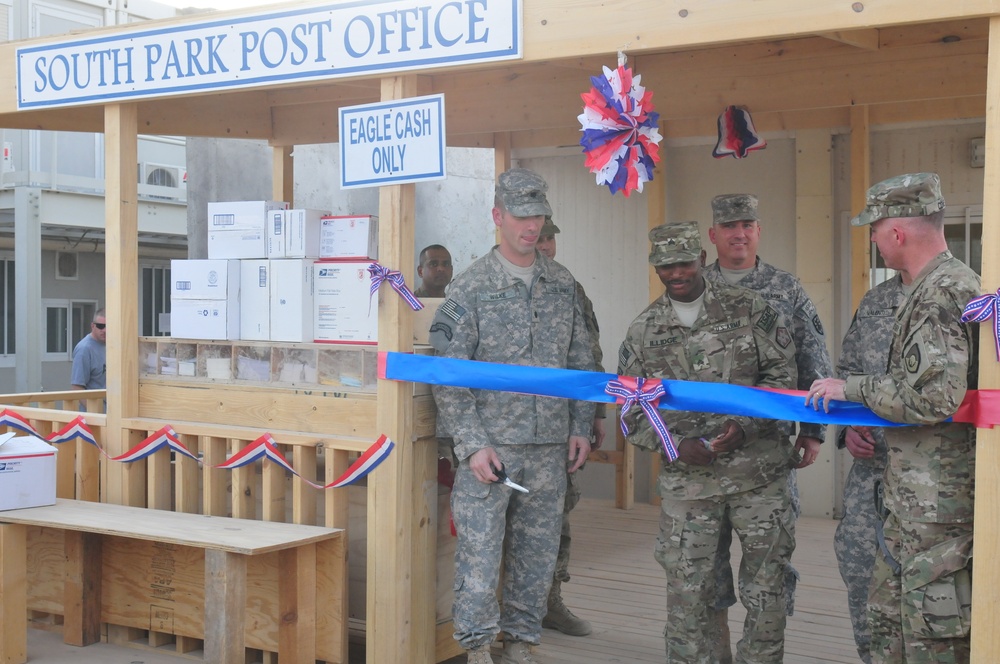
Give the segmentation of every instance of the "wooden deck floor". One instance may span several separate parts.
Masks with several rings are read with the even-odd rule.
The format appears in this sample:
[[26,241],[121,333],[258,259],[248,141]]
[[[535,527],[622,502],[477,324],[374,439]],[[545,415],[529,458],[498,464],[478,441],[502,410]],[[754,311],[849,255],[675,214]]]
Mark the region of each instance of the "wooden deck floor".
[[[572,581],[563,587],[565,600],[574,612],[590,621],[595,631],[588,637],[569,637],[552,630],[544,630],[541,646],[535,651],[540,660],[548,664],[639,664],[664,662],[663,630],[665,618],[665,575],[652,556],[654,539],[658,529],[659,507],[639,503],[630,511],[616,510],[610,502],[584,499],[572,514],[574,543],[571,564]],[[832,544],[836,520],[803,517],[797,523],[797,549],[792,559],[802,578],[798,586],[795,615],[790,618],[786,630],[786,664],[858,663],[849,620],[845,590],[838,571]],[[741,636],[744,611],[739,603],[729,612],[733,643]],[[464,664],[464,657],[457,657],[447,664]],[[734,548],[734,561],[739,558]]]

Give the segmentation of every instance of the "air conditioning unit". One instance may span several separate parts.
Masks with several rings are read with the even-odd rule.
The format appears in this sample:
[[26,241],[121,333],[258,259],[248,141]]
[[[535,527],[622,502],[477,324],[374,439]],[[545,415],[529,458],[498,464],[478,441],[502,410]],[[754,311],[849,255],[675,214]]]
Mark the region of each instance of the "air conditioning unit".
[[79,280],[79,273],[78,254],[75,252],[70,252],[56,251],[56,279],[65,280]]
[[174,188],[180,188],[186,186],[185,172],[180,167],[146,162],[138,164],[138,182],[142,184]]

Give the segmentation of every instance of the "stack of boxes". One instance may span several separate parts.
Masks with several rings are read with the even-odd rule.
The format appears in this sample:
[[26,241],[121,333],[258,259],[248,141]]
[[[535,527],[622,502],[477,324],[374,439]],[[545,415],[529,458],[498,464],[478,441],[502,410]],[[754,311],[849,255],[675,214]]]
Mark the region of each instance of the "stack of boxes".
[[377,216],[332,216],[320,210],[288,209],[287,203],[266,201],[208,203],[208,260],[172,260],[171,309],[172,337],[195,339],[272,341],[283,342],[377,343],[377,306],[369,306],[370,277],[366,269],[377,256]]

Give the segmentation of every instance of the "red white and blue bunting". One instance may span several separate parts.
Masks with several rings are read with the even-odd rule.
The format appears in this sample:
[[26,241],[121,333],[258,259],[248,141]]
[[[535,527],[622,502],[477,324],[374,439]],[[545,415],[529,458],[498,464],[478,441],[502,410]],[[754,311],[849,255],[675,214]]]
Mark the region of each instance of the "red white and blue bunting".
[[372,262],[367,269],[371,277],[371,283],[369,305],[369,312],[371,305],[371,299],[378,290],[382,283],[387,281],[394,290],[408,303],[412,310],[418,311],[424,308],[423,304],[416,296],[406,284],[401,272],[389,269],[376,262]]
[[618,53],[618,67],[614,70],[604,67],[602,76],[591,76],[592,87],[589,92],[581,94],[584,104],[583,113],[578,117],[583,135],[579,141],[586,157],[585,166],[595,174],[597,185],[607,185],[612,194],[622,191],[627,198],[634,189],[642,192],[644,183],[653,180],[654,165],[660,161],[658,144],[662,138],[658,130],[659,114],[653,110],[652,93],[640,85],[641,77],[625,66],[626,58],[623,53]]
[[[43,436],[22,416],[5,408],[0,414],[0,426],[5,426],[45,440],[52,444],[61,444],[80,439],[94,446],[103,456],[112,461],[130,463],[144,459],[165,448],[195,461],[200,465],[205,466],[204,462],[181,442],[172,426],[166,425],[121,455],[112,457],[100,446],[82,415],[77,417],[61,429],[47,437]],[[231,470],[265,459],[280,466],[316,489],[327,489],[347,486],[365,477],[388,457],[395,444],[383,434],[336,480],[326,485],[316,483],[298,473],[281,453],[271,433],[265,433],[219,465],[209,467]]]

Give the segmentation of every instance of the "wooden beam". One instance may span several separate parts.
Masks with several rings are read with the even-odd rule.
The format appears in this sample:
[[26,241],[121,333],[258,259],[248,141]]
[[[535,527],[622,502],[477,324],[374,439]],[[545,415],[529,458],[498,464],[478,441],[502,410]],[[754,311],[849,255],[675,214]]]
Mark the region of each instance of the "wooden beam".
[[27,527],[19,524],[0,524],[0,664],[22,664],[28,661],[27,647]]
[[[1000,618],[1000,596],[994,591],[1000,577],[1000,488],[995,479],[1000,469],[1000,429],[977,429],[974,539],[976,565],[973,571],[971,661],[992,662],[1000,658],[1000,631],[996,627]],[[1000,16],[991,19],[988,79],[987,85],[986,142],[984,184],[982,245],[987,254],[995,256],[995,249],[1000,241],[1000,108]],[[992,351],[994,343],[990,325],[980,325],[979,389],[995,389],[1000,387],[1000,367]],[[995,260],[982,260],[982,293],[994,292],[1000,284],[1000,268]]]
[[[105,249],[106,314],[109,331],[107,338],[107,392],[115,397],[108,399],[105,447],[110,454],[117,455],[127,451],[121,425],[123,418],[137,416],[139,409],[138,384],[138,339],[134,331],[138,329],[138,290],[135,286],[138,265],[137,108],[134,104],[112,105],[105,106]],[[111,503],[144,506],[144,483],[137,477],[141,464],[107,464],[109,488],[105,495]]]
[[[864,208],[867,190],[870,185],[870,130],[868,106],[859,106],[851,109],[850,177],[852,214],[859,212]],[[850,290],[851,312],[856,310],[862,297],[870,288],[871,243],[869,226],[852,228],[850,232]]]
[[871,51],[878,50],[880,45],[879,34],[879,29],[863,29],[861,30],[854,30],[822,33],[819,35],[825,38],[859,48]]
[[294,207],[294,164],[292,156],[293,146],[275,146],[272,153],[272,196],[274,201],[284,201],[290,203],[290,207]]

